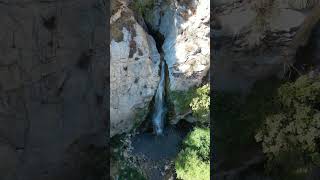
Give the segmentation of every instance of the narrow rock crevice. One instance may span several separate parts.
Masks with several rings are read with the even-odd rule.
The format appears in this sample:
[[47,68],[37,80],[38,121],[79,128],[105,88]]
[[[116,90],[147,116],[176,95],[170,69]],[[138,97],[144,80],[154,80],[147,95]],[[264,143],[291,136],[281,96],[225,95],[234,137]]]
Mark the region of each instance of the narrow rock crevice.
[[[159,71],[159,75],[161,78],[161,72],[165,72],[164,73],[164,105],[165,103],[164,110],[164,120],[163,118],[164,127],[166,126],[168,117],[168,110],[167,108],[171,106],[166,105],[169,103],[168,98],[169,89],[168,91],[169,84],[170,82],[169,83],[168,67],[164,59],[164,55],[163,51],[162,46],[164,43],[165,39],[163,35],[158,31],[153,30],[153,28],[149,24],[145,22],[143,17],[140,17],[140,24],[142,23],[148,34],[154,39],[156,43],[156,47],[160,56]],[[139,128],[138,128],[140,131],[149,133],[154,132],[154,129],[152,121],[153,116],[155,109],[155,105],[156,93],[155,93],[151,101],[148,109],[148,113],[146,117],[145,122],[144,120]],[[162,63],[165,63],[163,67],[162,68]],[[165,70],[161,71],[164,66]]]

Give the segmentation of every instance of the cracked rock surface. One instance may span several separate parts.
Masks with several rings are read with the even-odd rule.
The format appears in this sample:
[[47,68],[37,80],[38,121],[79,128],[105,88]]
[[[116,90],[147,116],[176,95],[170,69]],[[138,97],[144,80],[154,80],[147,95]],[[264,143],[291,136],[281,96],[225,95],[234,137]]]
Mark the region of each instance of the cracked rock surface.
[[84,144],[88,144],[94,141],[95,145],[103,145],[98,139],[103,140],[102,136],[106,128],[106,113],[105,115],[107,66],[106,51],[106,19],[104,2],[99,0],[33,1],[14,0],[0,2],[0,84],[0,178],[6,180],[33,180],[54,179],[66,177],[64,173],[74,173],[67,171],[63,164],[66,155],[70,145],[78,141]]
[[177,1],[177,0],[166,1],[162,0],[158,0],[153,9],[145,16],[153,18],[146,18],[146,22],[150,25],[153,30],[158,31],[163,35],[165,39],[162,47],[164,54],[164,58],[168,66],[170,82],[170,90],[175,91],[182,91],[187,90],[192,87],[197,86],[203,82],[205,77],[208,73],[210,65],[210,28],[209,24],[210,18],[210,1],[192,0]]
[[110,78],[110,136],[130,131],[133,127],[141,122],[147,114],[149,105],[156,91],[160,79],[159,70],[160,56],[156,47],[156,42],[143,28],[137,21],[132,10],[128,8],[126,1],[117,0],[113,0],[111,22],[111,42],[110,47],[111,51]]
[[[259,14],[259,8],[263,8],[263,1],[226,1],[214,0],[212,30],[211,35],[213,39],[214,58],[213,63],[213,76],[215,84],[215,89],[226,91],[248,91],[256,81],[272,76],[282,77],[287,71],[289,66],[295,62],[295,56],[298,49],[306,44],[309,38],[310,33],[319,19],[319,7],[314,8],[304,9],[303,7],[297,8],[298,4],[292,4],[293,0],[286,3],[286,1],[264,1],[267,2],[273,2],[268,9],[265,15]],[[313,3],[309,6],[315,6]]]

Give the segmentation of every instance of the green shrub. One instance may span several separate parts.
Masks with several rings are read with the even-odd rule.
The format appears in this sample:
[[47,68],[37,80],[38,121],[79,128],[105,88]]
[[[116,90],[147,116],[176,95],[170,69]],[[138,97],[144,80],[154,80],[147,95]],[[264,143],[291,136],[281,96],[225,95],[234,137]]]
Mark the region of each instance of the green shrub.
[[190,104],[189,104],[192,110],[194,116],[203,123],[207,123],[209,122],[210,102],[210,95],[209,97],[210,91],[210,86],[207,84],[197,89],[196,90],[196,94],[194,98],[192,99]]
[[123,167],[120,171],[118,180],[146,180],[146,178],[135,168],[127,166]]
[[181,150],[175,162],[175,167],[178,179],[189,180],[195,180],[193,179],[202,180],[206,180],[210,179],[210,141],[210,133],[209,128],[204,129],[200,128],[195,128],[186,138],[183,143],[183,150]]
[[153,0],[134,0],[130,5],[131,9],[135,12],[139,14],[140,16],[145,17],[145,16],[147,12],[147,11],[151,11],[153,9],[155,1]]
[[112,137],[110,140],[110,158],[111,164],[115,170],[112,175],[113,177],[117,176],[119,180],[146,180],[145,176],[143,174],[139,168],[134,164],[126,154],[127,154],[126,150],[128,147],[128,145],[126,141],[126,134],[120,134],[122,135],[117,135]]
[[[268,155],[270,163],[285,168],[286,173],[294,173],[300,169],[306,169],[314,165],[320,166],[319,140],[320,138],[320,108],[320,77],[311,78],[305,75],[298,78],[295,82],[283,84],[278,90],[278,93],[276,98],[277,102],[280,106],[280,108],[278,112],[268,116],[260,130],[255,137],[257,141],[262,143],[263,152]],[[291,158],[294,163],[289,166],[288,161]],[[292,167],[292,165],[296,165],[296,167]]]
[[181,114],[185,113],[189,110],[192,110],[193,115],[198,119],[200,123],[205,125],[209,125],[209,116],[210,108],[209,110],[210,102],[210,88],[209,84],[204,85],[204,86],[196,88],[190,88],[189,90],[185,91],[174,91],[170,92],[170,96],[175,108],[176,113]]
[[175,108],[176,113],[181,113],[181,114],[186,112],[191,109],[190,106],[190,104],[192,100],[195,93],[194,91],[195,91],[194,89],[190,89],[186,91],[174,91],[170,92],[170,98],[174,105],[174,110]]
[[189,148],[197,152],[198,157],[202,159],[204,161],[209,161],[210,145],[210,134],[209,129],[195,128],[188,136],[184,141],[183,143],[186,148]]

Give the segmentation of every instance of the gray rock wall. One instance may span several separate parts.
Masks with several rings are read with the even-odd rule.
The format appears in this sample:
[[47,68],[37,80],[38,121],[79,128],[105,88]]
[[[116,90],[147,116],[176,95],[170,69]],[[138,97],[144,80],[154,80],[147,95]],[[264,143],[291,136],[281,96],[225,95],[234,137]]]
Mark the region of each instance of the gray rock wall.
[[102,136],[106,129],[106,79],[107,75],[106,40],[106,10],[103,1],[97,0],[89,0],[45,1],[46,2],[14,0],[16,1],[5,1],[0,3],[0,105],[0,179],[38,180],[49,179],[55,176],[61,175],[63,157],[69,146],[77,140],[95,135]]
[[111,39],[110,50],[111,54],[110,75],[110,126],[110,135],[120,134],[124,132],[128,132],[139,125],[145,118],[149,110],[149,105],[156,91],[160,79],[159,74],[159,70],[160,56],[156,47],[156,42],[142,27],[135,18],[134,12],[130,9],[129,9],[126,1],[113,0],[113,13],[111,17]]
[[214,87],[218,90],[229,91],[248,91],[256,81],[272,76],[277,76],[281,78],[289,71],[293,71],[292,66],[296,59],[295,55],[299,47],[305,46],[309,39],[311,32],[319,18],[319,8],[316,1],[300,1],[290,0],[286,1],[278,0],[268,5],[268,10],[264,15],[259,12],[259,8],[267,7],[266,3],[271,1],[237,1],[222,3],[218,3],[221,1],[214,1],[215,7],[213,11],[214,26],[211,34],[213,38],[213,48],[215,52],[213,56],[213,81],[216,83]]
[[146,18],[147,21],[153,29],[160,32],[164,36],[165,40],[162,47],[164,54],[164,58],[169,67],[170,90],[176,91],[179,90],[186,90],[192,87],[199,85],[207,74],[210,66],[210,28],[209,24],[210,18],[210,1],[189,0],[181,1],[171,0],[173,1],[162,1],[160,0],[155,3],[155,7],[145,17],[154,17],[151,19]]

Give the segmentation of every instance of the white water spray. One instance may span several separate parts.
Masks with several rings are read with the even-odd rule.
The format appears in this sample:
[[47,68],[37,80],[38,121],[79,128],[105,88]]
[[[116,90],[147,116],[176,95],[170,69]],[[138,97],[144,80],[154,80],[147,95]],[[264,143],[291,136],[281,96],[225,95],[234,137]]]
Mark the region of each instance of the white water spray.
[[157,135],[161,135],[163,132],[164,123],[165,111],[165,91],[164,87],[165,83],[165,62],[161,62],[161,78],[156,93],[154,107],[154,112],[152,118],[153,125],[154,129],[154,131]]

